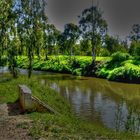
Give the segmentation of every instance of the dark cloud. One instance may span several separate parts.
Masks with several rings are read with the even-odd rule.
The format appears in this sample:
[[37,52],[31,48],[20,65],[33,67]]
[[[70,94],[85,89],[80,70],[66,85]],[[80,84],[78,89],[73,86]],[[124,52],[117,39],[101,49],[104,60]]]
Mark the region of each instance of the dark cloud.
[[[140,4],[140,0],[98,0],[99,5],[100,7],[104,12],[104,16],[106,19],[108,23],[109,27],[109,32],[113,35],[119,35],[123,37],[129,34],[131,27],[134,23],[140,23],[140,15],[139,17],[140,11],[140,7],[139,9]],[[64,25],[65,24],[71,22],[78,23],[78,19],[77,17],[84,9],[90,7],[91,5],[91,1],[93,0],[46,0],[48,1],[47,14],[48,12],[49,21],[62,30]],[[97,0],[94,0],[94,4],[97,4]]]

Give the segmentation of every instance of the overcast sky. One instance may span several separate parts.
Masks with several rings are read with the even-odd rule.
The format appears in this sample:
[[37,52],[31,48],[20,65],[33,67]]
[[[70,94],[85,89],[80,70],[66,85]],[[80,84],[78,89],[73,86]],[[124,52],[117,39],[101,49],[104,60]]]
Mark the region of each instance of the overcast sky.
[[[129,34],[131,27],[134,23],[140,23],[140,0],[98,0],[99,6],[104,12],[103,16],[104,16],[108,23],[109,27],[109,31],[111,35],[118,35],[122,37],[126,36]],[[47,9],[47,13],[49,18],[49,22],[53,23],[59,29],[63,30],[65,24],[68,23],[72,22],[74,23],[78,23],[78,18],[77,16],[81,14],[81,13],[85,8],[89,8],[91,6],[92,0],[47,0],[48,2]],[[97,4],[97,0],[94,0],[94,4]]]

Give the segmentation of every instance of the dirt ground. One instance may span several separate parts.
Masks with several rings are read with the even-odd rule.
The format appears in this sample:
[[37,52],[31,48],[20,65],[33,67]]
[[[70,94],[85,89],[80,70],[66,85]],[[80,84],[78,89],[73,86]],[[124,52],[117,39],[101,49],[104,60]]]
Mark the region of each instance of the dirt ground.
[[23,115],[19,114],[21,113],[19,110],[17,103],[15,104],[0,104],[0,140],[33,140],[33,139],[29,134],[29,129],[31,125],[32,122]]

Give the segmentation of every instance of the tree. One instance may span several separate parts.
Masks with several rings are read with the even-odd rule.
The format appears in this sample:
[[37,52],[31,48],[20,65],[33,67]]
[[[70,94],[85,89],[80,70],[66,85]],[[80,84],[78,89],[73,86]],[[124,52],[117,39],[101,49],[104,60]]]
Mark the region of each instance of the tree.
[[140,55],[140,41],[132,41],[129,49],[129,52],[131,55],[139,57]]
[[66,43],[65,46],[66,44],[65,48],[66,46],[66,50],[68,50],[70,55],[72,56],[73,54],[73,48],[79,37],[80,31],[78,26],[72,23],[68,23],[70,24],[66,24],[64,30],[63,34],[65,43]]
[[59,48],[60,53],[64,55],[65,54],[67,54],[66,48],[65,45],[66,47],[66,42],[64,41],[66,41],[64,36],[63,33],[60,33],[58,37],[58,42],[57,43],[59,44],[56,44],[60,47]]
[[129,52],[131,55],[140,56],[140,25],[138,24],[134,24],[132,27],[132,31],[130,33],[129,38],[131,42],[130,49],[129,47]]
[[8,54],[9,68],[11,72],[12,73],[14,78],[17,78],[18,76],[18,72],[16,58],[18,54],[18,50],[19,40],[17,39],[17,35],[16,28],[14,27],[12,28],[11,28],[9,40],[7,52]]
[[119,46],[119,39],[112,36],[106,35],[105,40],[105,48],[107,48],[110,53],[111,54],[117,51],[117,47]]
[[131,30],[129,37],[131,42],[132,41],[140,41],[140,25],[138,24],[134,24],[132,27],[132,32]]
[[86,55],[90,56],[92,55],[91,51],[92,52],[91,48],[91,44],[90,40],[89,40],[84,39],[80,41],[81,55],[85,55],[88,56]]
[[[55,46],[57,46],[58,42],[58,38],[61,33],[60,31],[56,29],[56,27],[52,24],[48,24],[46,27],[46,34],[45,32],[46,36],[45,34],[46,38],[45,36],[46,41],[44,42],[46,42],[44,48],[45,46],[44,50],[45,48],[46,61],[48,58],[48,53],[51,54],[52,54],[53,50],[55,51]],[[60,48],[57,48],[57,52],[59,49]]]
[[38,39],[37,31],[43,28],[44,22],[46,22],[46,16],[45,12],[46,2],[45,0],[33,0],[27,1],[21,0],[21,8],[22,16],[20,17],[22,22],[22,26],[26,35],[26,46],[29,62],[28,71],[28,75],[29,79],[31,77],[32,69],[32,63],[34,56],[35,52],[37,52],[39,57],[39,52],[38,42],[37,37]]
[[[8,65],[13,76],[15,78],[17,77],[16,60],[17,53],[16,44],[17,41],[16,36],[16,25],[17,13],[16,13],[14,8],[15,6],[15,0],[9,0],[5,1],[0,1],[0,45],[1,43],[0,50],[0,61],[1,59],[1,58],[4,54],[7,55],[8,61]],[[6,51],[5,53],[3,52]]]
[[[13,21],[13,10],[12,12],[13,4],[13,0],[8,0],[10,1],[0,1],[0,62],[1,64],[1,59],[4,53],[4,50],[6,50],[7,46],[8,43],[6,41],[9,35],[8,31],[8,27],[9,29],[11,25],[11,21]],[[12,24],[13,26],[13,23]]]
[[83,11],[81,16],[79,16],[80,20],[79,22],[80,28],[81,29],[83,38],[87,38],[91,41],[92,51],[92,66],[95,66],[96,54],[96,49],[98,45],[100,42],[101,41],[102,41],[104,36],[105,36],[107,29],[107,24],[105,20],[103,19],[101,10],[96,6],[92,6],[91,8],[86,9]]

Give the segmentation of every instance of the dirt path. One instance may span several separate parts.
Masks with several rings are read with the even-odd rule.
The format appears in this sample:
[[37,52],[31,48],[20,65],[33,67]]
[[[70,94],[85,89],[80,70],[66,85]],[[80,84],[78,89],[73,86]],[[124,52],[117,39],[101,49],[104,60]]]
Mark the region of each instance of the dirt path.
[[9,108],[14,106],[16,105],[11,106],[13,105],[4,104],[0,104],[0,140],[32,140],[34,139],[30,136],[29,135],[29,128],[31,123],[32,122],[23,115],[18,114],[18,108],[15,108],[15,110],[9,110],[12,108]]

